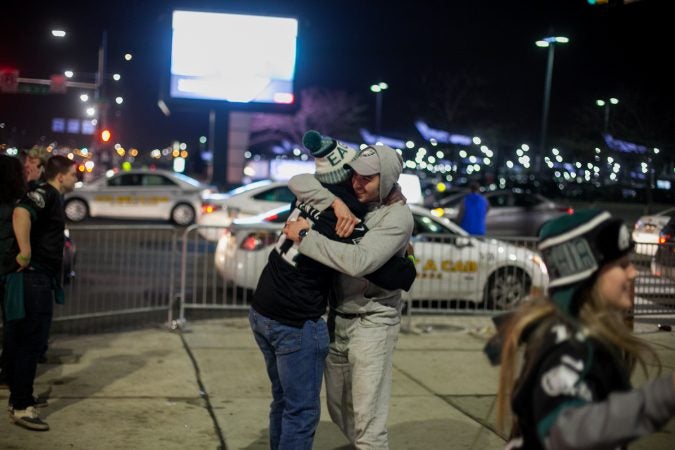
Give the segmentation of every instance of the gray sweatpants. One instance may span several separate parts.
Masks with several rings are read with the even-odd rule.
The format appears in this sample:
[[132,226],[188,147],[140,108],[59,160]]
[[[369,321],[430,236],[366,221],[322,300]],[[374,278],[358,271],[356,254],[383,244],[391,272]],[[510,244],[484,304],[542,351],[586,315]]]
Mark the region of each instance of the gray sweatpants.
[[345,435],[357,449],[388,449],[387,420],[392,380],[392,355],[398,339],[400,322],[393,325],[378,323],[376,317],[369,315],[348,319],[336,315],[334,337],[330,345],[328,356],[326,360],[325,375],[327,402],[327,407],[332,420],[337,424]]

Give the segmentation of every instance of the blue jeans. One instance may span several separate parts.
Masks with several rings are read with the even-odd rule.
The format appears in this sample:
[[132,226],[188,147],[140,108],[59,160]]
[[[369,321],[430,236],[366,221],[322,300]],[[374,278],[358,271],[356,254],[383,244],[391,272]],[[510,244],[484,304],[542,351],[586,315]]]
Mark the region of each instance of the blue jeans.
[[54,295],[52,281],[48,275],[35,271],[23,271],[25,318],[5,322],[4,361],[8,374],[10,393],[10,402],[15,409],[21,410],[34,405],[33,386],[38,360],[48,341],[52,318],[54,301]]
[[269,426],[270,448],[274,450],[279,449],[311,449],[315,432],[320,418],[320,393],[325,359],[328,351],[329,339],[326,322],[321,318],[315,322],[308,320],[301,329],[285,325],[261,315],[251,308],[249,315],[250,325],[257,343],[263,354],[269,378],[272,384],[273,400],[270,407]]

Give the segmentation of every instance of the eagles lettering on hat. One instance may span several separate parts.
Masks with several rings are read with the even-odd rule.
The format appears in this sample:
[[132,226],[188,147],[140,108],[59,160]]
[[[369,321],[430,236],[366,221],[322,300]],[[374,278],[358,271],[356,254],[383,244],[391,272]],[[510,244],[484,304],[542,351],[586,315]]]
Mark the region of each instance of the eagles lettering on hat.
[[355,160],[349,163],[349,167],[358,174],[364,176],[369,176],[377,174],[381,172],[379,156],[373,147],[366,147]]
[[303,135],[303,144],[315,158],[316,171],[314,176],[321,182],[329,184],[338,184],[348,179],[350,175],[349,170],[344,166],[356,158],[358,152],[350,147],[330,137],[321,135],[318,131],[310,130]]
[[627,254],[632,250],[634,245],[626,226],[620,219],[612,217],[608,212],[595,209],[585,209],[570,215],[565,215],[547,222],[540,231],[538,248],[549,272],[549,294],[555,303],[565,312],[575,315],[579,305],[572,305],[575,293],[583,284],[592,280],[602,266]]

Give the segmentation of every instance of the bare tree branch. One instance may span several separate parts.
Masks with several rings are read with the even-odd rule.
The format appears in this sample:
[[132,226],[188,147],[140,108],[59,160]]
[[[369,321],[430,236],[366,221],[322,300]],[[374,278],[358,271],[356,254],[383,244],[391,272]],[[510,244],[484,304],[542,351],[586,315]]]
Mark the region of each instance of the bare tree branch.
[[285,139],[297,144],[301,143],[303,135],[307,130],[314,129],[324,134],[344,139],[353,138],[363,124],[366,108],[357,97],[342,91],[335,91],[319,88],[306,88],[300,92],[300,108],[294,115],[261,113],[253,116],[251,126],[252,142],[263,142],[263,137],[273,140],[278,139]]

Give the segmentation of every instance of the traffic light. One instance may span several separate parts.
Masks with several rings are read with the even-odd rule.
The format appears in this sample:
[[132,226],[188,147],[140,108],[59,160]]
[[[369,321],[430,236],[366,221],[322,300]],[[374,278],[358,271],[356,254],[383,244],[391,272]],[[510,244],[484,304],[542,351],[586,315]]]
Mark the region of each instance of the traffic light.
[[109,142],[111,138],[111,134],[110,130],[106,129],[103,129],[100,134],[100,138],[102,142]]

